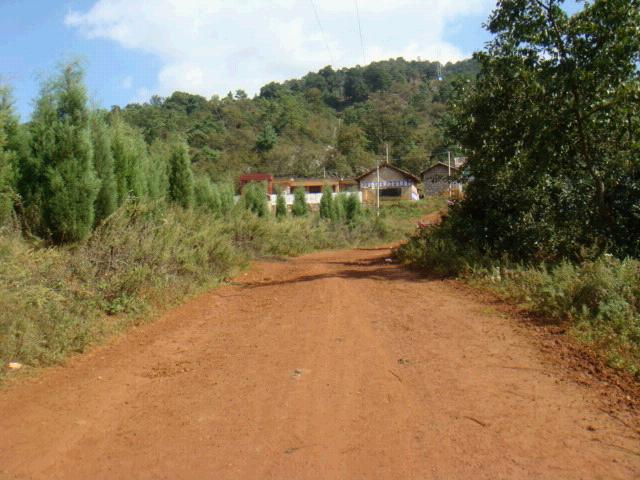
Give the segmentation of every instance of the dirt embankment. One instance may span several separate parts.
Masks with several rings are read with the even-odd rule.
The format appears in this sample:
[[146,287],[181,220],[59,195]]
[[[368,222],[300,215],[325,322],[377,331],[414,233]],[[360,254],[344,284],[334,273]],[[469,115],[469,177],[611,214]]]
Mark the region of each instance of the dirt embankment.
[[472,478],[629,479],[640,477],[640,437],[634,412],[604,412],[600,393],[574,380],[572,374],[553,360],[553,352],[544,352],[529,327],[452,283],[423,279],[385,260],[389,250],[357,250],[310,255],[287,262],[261,263],[235,283],[195,299],[152,324],[137,329],[88,354],[0,392],[0,478],[67,479],[165,478],[170,479],[460,479]]

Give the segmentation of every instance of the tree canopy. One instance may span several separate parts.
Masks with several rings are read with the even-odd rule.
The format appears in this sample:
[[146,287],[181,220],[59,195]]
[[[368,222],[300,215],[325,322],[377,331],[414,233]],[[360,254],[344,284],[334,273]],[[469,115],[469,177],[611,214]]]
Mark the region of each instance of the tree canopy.
[[465,198],[454,216],[459,226],[458,233],[486,250],[507,252],[518,258],[577,256],[586,249],[638,256],[640,252],[640,81],[638,65],[640,60],[640,22],[639,3],[635,0],[597,0],[584,4],[581,10],[571,16],[563,9],[561,0],[503,0],[490,18],[488,27],[494,37],[487,49],[474,57],[482,68],[477,83],[466,86],[455,103],[455,113],[449,134],[470,152],[467,172],[470,180]]

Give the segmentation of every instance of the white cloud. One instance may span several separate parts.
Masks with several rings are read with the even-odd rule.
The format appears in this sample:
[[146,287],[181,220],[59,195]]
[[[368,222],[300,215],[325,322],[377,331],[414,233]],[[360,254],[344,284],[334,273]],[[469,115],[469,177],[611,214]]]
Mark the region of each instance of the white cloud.
[[[138,94],[154,91],[162,95],[181,90],[208,96],[242,88],[252,93],[269,81],[291,78],[333,63],[335,67],[348,66],[363,62],[353,0],[315,0],[324,33],[318,28],[311,0],[149,0],[145,1],[121,0],[98,0],[87,12],[70,12],[65,19],[66,25],[80,30],[87,38],[102,38],[112,40],[124,48],[147,53],[157,57],[161,63],[156,85],[138,90]],[[397,57],[447,60],[457,60],[469,55],[445,40],[446,24],[467,15],[485,16],[496,2],[492,0],[359,0],[359,7],[362,23],[367,61]]]

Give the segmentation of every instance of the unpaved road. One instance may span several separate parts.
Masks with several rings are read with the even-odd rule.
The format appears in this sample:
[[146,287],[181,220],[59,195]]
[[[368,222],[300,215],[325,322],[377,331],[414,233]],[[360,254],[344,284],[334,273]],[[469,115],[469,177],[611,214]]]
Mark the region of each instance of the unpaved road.
[[542,353],[517,320],[501,314],[449,283],[418,278],[400,267],[384,261],[388,250],[360,250],[316,254],[285,262],[260,263],[233,284],[197,298],[150,324],[136,329],[102,347],[0,392],[0,478],[69,479],[503,479],[640,479],[640,442],[636,433],[597,408],[598,399],[591,390],[567,379]]

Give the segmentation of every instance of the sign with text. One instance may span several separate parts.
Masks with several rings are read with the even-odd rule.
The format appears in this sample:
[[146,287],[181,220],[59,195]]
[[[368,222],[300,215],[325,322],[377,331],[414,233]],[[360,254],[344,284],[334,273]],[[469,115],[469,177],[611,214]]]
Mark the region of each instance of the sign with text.
[[406,180],[391,180],[387,181],[375,182],[361,182],[361,188],[375,189],[378,188],[383,189],[381,188],[400,187],[409,187],[413,185],[413,182]]

